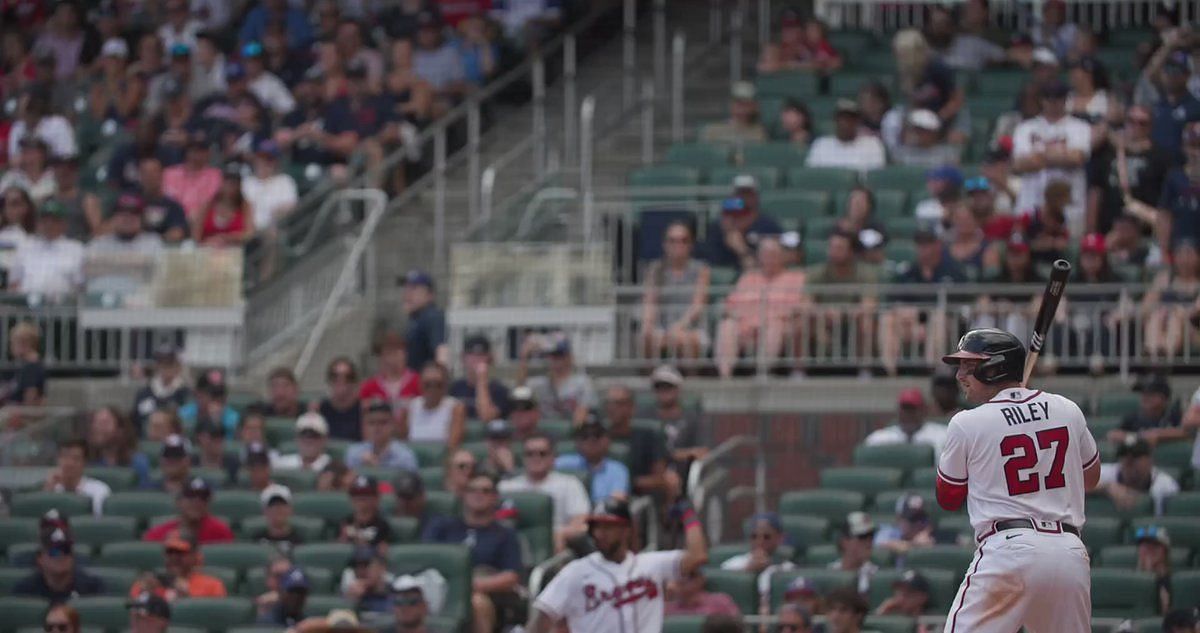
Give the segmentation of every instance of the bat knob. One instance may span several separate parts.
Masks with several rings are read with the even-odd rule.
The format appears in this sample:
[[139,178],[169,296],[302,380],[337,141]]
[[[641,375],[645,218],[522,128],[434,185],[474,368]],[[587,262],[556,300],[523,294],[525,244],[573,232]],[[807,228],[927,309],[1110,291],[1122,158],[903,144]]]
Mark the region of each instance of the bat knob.
[[1066,271],[1070,271],[1072,267],[1068,261],[1064,259],[1059,259],[1053,262],[1052,266],[1055,270]]

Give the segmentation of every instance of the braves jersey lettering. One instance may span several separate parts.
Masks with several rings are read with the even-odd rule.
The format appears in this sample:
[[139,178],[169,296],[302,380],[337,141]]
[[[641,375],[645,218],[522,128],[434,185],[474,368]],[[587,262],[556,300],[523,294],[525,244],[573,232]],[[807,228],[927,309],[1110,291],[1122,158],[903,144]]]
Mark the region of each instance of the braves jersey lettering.
[[535,600],[534,607],[555,618],[565,619],[571,633],[638,633],[662,630],[664,614],[664,584],[679,577],[683,550],[627,554],[624,561],[618,563],[607,560],[599,552],[571,562],[558,573]]
[[1029,423],[1047,419],[1049,418],[1049,404],[1044,402],[1030,403],[1021,407],[1006,407],[1001,409],[1001,413],[1010,426]]
[[585,585],[583,591],[585,599],[585,610],[589,612],[611,602],[612,608],[617,609],[645,598],[652,600],[658,597],[658,586],[648,578],[640,577],[631,580],[620,586],[613,588],[611,592],[599,588],[592,584]]

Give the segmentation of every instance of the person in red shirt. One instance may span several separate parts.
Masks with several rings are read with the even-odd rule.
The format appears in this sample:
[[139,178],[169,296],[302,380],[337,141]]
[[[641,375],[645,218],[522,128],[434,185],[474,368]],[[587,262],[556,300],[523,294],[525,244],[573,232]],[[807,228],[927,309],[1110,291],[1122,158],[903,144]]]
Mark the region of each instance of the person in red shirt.
[[443,21],[451,27],[457,29],[459,23],[468,17],[478,15],[485,15],[491,8],[492,0],[436,0],[435,4],[442,17]]
[[406,341],[394,331],[387,331],[380,339],[374,348],[377,356],[378,373],[362,383],[359,392],[359,399],[364,402],[374,399],[384,400],[391,405],[394,415],[398,417],[406,410],[408,401],[413,398],[421,395],[419,375],[407,367]]
[[249,219],[249,208],[242,194],[240,173],[231,169],[224,172],[220,186],[212,202],[208,207],[195,230],[197,241],[206,246],[239,246],[249,240],[253,232],[253,227]]
[[143,536],[144,541],[166,541],[174,537],[192,538],[200,545],[215,543],[225,543],[234,541],[234,534],[226,523],[210,515],[209,506],[213,490],[203,478],[196,477],[191,479],[176,499],[180,517],[150,528]]

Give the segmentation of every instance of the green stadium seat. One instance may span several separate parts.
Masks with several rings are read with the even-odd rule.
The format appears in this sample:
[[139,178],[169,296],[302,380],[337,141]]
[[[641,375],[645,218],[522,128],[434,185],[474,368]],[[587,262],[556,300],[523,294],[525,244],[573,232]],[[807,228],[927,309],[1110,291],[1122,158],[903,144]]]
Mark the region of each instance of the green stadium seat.
[[[530,548],[531,562],[535,564],[551,557],[554,553],[553,530],[553,500],[546,494],[535,492],[521,492],[502,495],[506,499],[511,500],[517,511],[516,530],[526,538]],[[415,532],[415,520],[413,527]]]
[[0,595],[11,595],[14,587],[26,577],[33,573],[33,569],[26,567],[0,567]]
[[[801,558],[804,565],[810,567],[816,567],[825,566],[839,559],[840,555],[837,543],[826,543],[809,547]],[[894,567],[891,553],[881,548],[875,548],[872,553],[871,560],[881,568]]]
[[1130,535],[1139,527],[1150,525],[1156,525],[1167,529],[1171,538],[1172,545],[1200,550],[1200,515],[1188,516],[1173,516],[1142,517],[1134,521],[1131,526]]
[[85,475],[97,479],[108,485],[113,492],[131,490],[137,486],[137,475],[135,471],[126,466],[103,467],[99,466],[87,466]]
[[[1089,429],[1094,437],[1102,441],[1106,441],[1106,436],[1108,432],[1119,427],[1121,420],[1121,416],[1098,415],[1089,417],[1087,421]],[[1081,403],[1081,407],[1086,406]]]
[[284,442],[294,440],[295,436],[295,419],[290,417],[268,417],[265,421],[265,431],[268,443],[273,446],[277,446],[283,444]]
[[295,494],[314,490],[316,486],[316,481],[319,473],[313,471],[301,469],[272,469],[271,476],[272,481],[286,486]]
[[822,191],[843,190],[851,188],[857,183],[858,175],[855,171],[846,169],[827,167],[799,167],[787,170],[787,186],[791,188],[798,188]]
[[1118,508],[1111,498],[1106,495],[1097,493],[1085,496],[1085,507],[1089,522],[1092,517],[1115,517],[1127,520],[1140,516],[1150,515],[1154,514],[1153,502],[1149,495],[1140,495],[1134,506],[1128,509]]
[[897,263],[910,262],[914,262],[916,257],[916,245],[912,240],[906,239],[902,239],[897,236],[892,236],[885,246],[884,250],[887,261]]
[[1200,516],[1200,491],[1192,491],[1188,492],[1181,492],[1174,496],[1167,498],[1165,502],[1165,512],[1167,515],[1180,516]]
[[[291,520],[292,525],[304,542],[309,543],[315,542],[320,540],[325,530],[324,521],[317,517],[299,516],[293,516]],[[259,516],[246,519],[240,523],[238,532],[241,538],[246,538],[251,534],[266,527],[266,517]]]
[[832,198],[829,192],[816,190],[808,191],[785,190],[773,192],[764,192],[760,201],[760,206],[763,213],[773,217],[785,225],[790,220],[802,222],[809,221],[813,219],[830,217],[831,203]]
[[306,569],[313,568],[319,568],[327,570],[333,573],[339,573],[346,567],[354,547],[347,543],[314,543],[297,546],[293,552],[293,561],[298,565]]
[[935,463],[932,446],[919,444],[890,444],[875,446],[860,445],[854,449],[853,460],[855,466],[876,466],[908,470],[930,467]]
[[[1131,630],[1136,633],[1162,633],[1162,618],[1158,617],[1149,617],[1147,618],[1141,618],[1130,621],[1133,627]],[[1112,626],[1107,633],[1117,633],[1117,628]],[[1124,632],[1126,629],[1122,629]]]
[[387,520],[392,530],[395,543],[406,543],[415,542],[420,539],[419,526],[419,521],[413,517],[409,517],[389,516]]
[[1123,521],[1116,517],[1090,516],[1082,530],[1081,538],[1091,552],[1099,552],[1105,547],[1123,543]]
[[458,513],[459,503],[452,493],[442,490],[430,490],[427,485],[426,499],[426,503],[428,511],[431,515],[437,515],[450,516]]
[[328,525],[335,525],[351,513],[351,504],[347,494],[339,491],[312,491],[293,495],[293,507],[296,514],[322,518]]
[[[709,546],[709,558],[707,566],[710,570],[717,568],[727,560],[736,556],[747,553],[751,548],[750,542],[736,542]],[[778,551],[783,558],[790,560],[794,560],[796,553],[795,549],[791,545],[785,544],[781,544]]]
[[1106,392],[1100,394],[1097,400],[1095,413],[1105,416],[1121,417],[1127,414],[1137,412],[1140,405],[1140,394],[1127,392]]
[[249,569],[266,566],[276,554],[277,550],[269,545],[257,543],[225,543],[204,545],[201,549],[205,565],[225,567],[233,569],[243,573]]
[[928,467],[924,468],[917,468],[912,470],[909,475],[909,485],[915,489],[932,489],[936,486],[937,472],[936,467]]
[[[1136,567],[1138,545],[1113,545],[1102,548],[1099,556],[1094,561],[1097,566],[1131,569]],[[1190,557],[1190,550],[1185,547],[1171,547],[1169,553],[1172,569],[1187,568]]]
[[746,174],[753,175],[758,182],[760,190],[770,190],[779,188],[782,183],[782,172],[780,168],[771,166],[746,166],[737,167],[720,167],[711,169],[708,173],[707,184],[714,186],[732,185],[735,176]]
[[850,491],[826,489],[812,489],[786,492],[780,497],[778,510],[781,515],[804,515],[825,518],[833,524],[839,525],[844,522],[847,514],[854,511],[863,509],[866,497],[861,493]]
[[[232,595],[236,595],[239,582],[240,582],[239,573],[236,569],[222,566],[211,566],[206,564],[201,568],[203,573],[213,577],[220,581],[226,589],[228,594]],[[155,571],[161,573],[165,573],[165,568],[160,568]]]
[[422,543],[420,544],[398,545],[390,547],[388,552],[389,570],[398,574],[419,572],[431,568],[436,569],[447,580],[447,596],[441,614],[461,621],[467,618],[470,610],[472,571],[469,549],[462,545],[450,545]]
[[830,521],[825,518],[810,516],[785,515],[781,520],[783,528],[787,541],[796,548],[802,550],[811,545],[823,543],[828,539],[830,532]]
[[1108,568],[1093,568],[1091,584],[1092,610],[1093,617],[1115,617],[1124,618],[1153,616],[1157,611],[1157,592],[1154,576],[1148,573]]
[[[340,569],[335,572],[325,568],[308,566],[303,568],[305,573],[309,580],[311,588],[310,593],[318,594],[336,591],[336,582],[340,577],[341,573]],[[247,570],[239,593],[244,596],[254,598],[266,592],[266,567]]]
[[412,442],[408,444],[409,448],[413,450],[421,467],[443,467],[446,456],[446,445],[442,443],[426,442]]
[[241,597],[227,597],[225,598],[186,598],[177,600],[172,606],[172,623],[206,629],[215,632],[222,632],[233,626],[253,624],[255,611],[252,601]]
[[806,240],[813,241],[824,241],[833,233],[838,224],[839,218],[831,216],[814,216],[803,220],[804,233]]
[[146,455],[152,467],[156,468],[161,454],[161,449],[162,443],[154,440],[143,439],[138,441],[138,452]]
[[130,618],[126,606],[127,596],[108,595],[110,596],[96,596],[76,597],[70,603],[79,613],[81,621],[107,631],[122,631],[128,628]]
[[[908,494],[917,494],[925,500],[927,513],[936,520],[948,513],[937,504],[934,490],[930,488],[925,489],[907,488],[906,489],[883,491],[876,496],[873,505],[873,512],[891,517],[895,517],[896,505],[901,497]],[[959,511],[964,516],[966,514]]]
[[305,603],[304,614],[307,617],[321,617],[326,615],[331,611],[337,609],[345,609],[354,610],[354,606],[344,598],[338,595],[310,595]]
[[821,487],[834,489],[855,491],[860,492],[869,497],[883,491],[899,488],[903,479],[903,471],[897,468],[871,467],[839,467],[823,469],[820,474]]
[[738,606],[743,614],[757,613],[759,599],[756,584],[756,575],[748,572],[717,570],[705,570],[705,588],[709,591],[727,593]]
[[88,566],[87,571],[103,581],[104,590],[102,594],[116,596],[127,596],[140,571],[134,569],[103,566]]
[[444,487],[445,471],[443,467],[433,466],[419,468],[419,474],[424,486],[427,491],[439,491]]
[[47,606],[47,602],[37,598],[25,597],[3,596],[0,600],[0,613],[4,613],[4,617],[0,619],[0,629],[7,631],[14,631],[19,628],[41,626]]
[[1192,570],[1182,570],[1174,572],[1172,576],[1172,584],[1173,608],[1200,607],[1200,568]]
[[100,517],[79,517],[70,521],[72,536],[76,543],[82,543],[101,549],[107,544],[124,541],[130,541],[138,538],[137,523],[133,517],[108,516]]
[[864,630],[880,633],[914,633],[916,625],[916,619],[908,616],[896,615],[869,615],[864,622]]
[[[629,173],[628,180],[629,187],[686,187],[699,185],[701,181],[701,174],[697,169],[681,165],[664,164],[640,168]],[[481,428],[481,424],[476,426]]]
[[1155,465],[1165,469],[1185,469],[1190,467],[1193,450],[1193,441],[1176,441],[1158,444],[1154,449],[1153,453]]
[[15,517],[39,518],[47,511],[54,509],[67,516],[72,517],[92,514],[92,500],[88,497],[74,494],[37,491],[16,494],[12,499],[10,509],[11,515]]
[[1031,79],[1028,72],[1020,71],[994,70],[984,72],[979,75],[976,84],[978,88],[978,94],[988,96],[1005,97],[1011,100],[1013,96],[1019,94],[1022,87]]
[[38,520],[33,518],[12,517],[0,518],[0,553],[6,552],[9,546],[19,543],[35,541],[38,539]]
[[770,586],[770,599],[771,611],[775,612],[782,602],[787,586],[796,578],[802,576],[812,583],[819,593],[826,594],[834,589],[851,586],[855,583],[855,576],[852,572],[813,567],[804,567],[772,574]]
[[665,618],[663,621],[662,633],[702,633],[704,623],[706,616],[694,615],[674,615]]
[[919,224],[916,218],[910,217],[888,217],[883,219],[883,225],[890,238],[894,239],[911,240],[919,228]]
[[107,498],[104,505],[104,516],[131,517],[138,521],[140,527],[146,527],[154,517],[173,515],[176,510],[175,502],[170,495],[164,492],[150,491],[131,491],[127,492],[114,493]]
[[148,571],[163,566],[164,562],[164,549],[162,543],[135,541],[108,543],[103,548],[98,561],[106,566],[134,569]]
[[890,166],[867,172],[864,177],[866,184],[873,189],[901,190],[910,191],[915,188],[923,187],[926,179],[925,175],[928,169],[924,167],[906,166]]
[[686,166],[702,170],[728,166],[730,162],[730,152],[728,147],[720,144],[700,143],[675,143],[668,149],[665,159],[667,163]]
[[830,76],[830,91],[834,96],[844,98],[856,98],[861,88],[865,85],[883,80],[886,85],[892,83],[877,73],[872,72],[852,71],[842,70]]
[[275,627],[264,625],[259,625],[257,626],[241,626],[228,628],[225,633],[280,633],[281,631],[280,627]]
[[856,53],[868,51],[877,45],[874,33],[868,31],[846,30],[837,30],[829,33],[828,38],[829,42],[839,53],[845,59],[852,63],[857,61]]
[[904,562],[907,567],[922,569],[940,569],[949,571],[959,576],[963,574],[974,557],[974,548],[955,545],[936,545],[931,547],[911,549],[907,554]]
[[742,161],[745,166],[770,166],[785,170],[794,167],[803,167],[806,154],[804,149],[788,142],[769,142],[744,145],[742,149]]
[[222,490],[214,493],[210,506],[210,510],[213,514],[223,516],[235,523],[239,523],[243,520],[262,514],[262,506],[257,492],[243,490]]
[[784,71],[759,75],[755,81],[756,91],[756,96],[761,98],[780,97],[785,98],[790,97],[802,99],[818,95],[818,86],[815,77],[812,73],[799,71]]

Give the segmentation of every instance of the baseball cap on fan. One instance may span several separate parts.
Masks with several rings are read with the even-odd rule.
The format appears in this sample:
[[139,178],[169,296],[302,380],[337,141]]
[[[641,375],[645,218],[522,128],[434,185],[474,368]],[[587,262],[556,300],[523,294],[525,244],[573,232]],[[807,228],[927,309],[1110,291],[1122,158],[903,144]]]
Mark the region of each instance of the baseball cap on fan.
[[919,109],[911,112],[908,117],[908,123],[915,128],[931,131],[937,131],[941,129],[941,121],[937,114],[930,110],[926,109]]
[[896,516],[912,522],[924,521],[930,518],[926,509],[926,503],[924,498],[918,494],[914,493],[910,493],[900,497],[896,503]]
[[846,534],[855,538],[862,538],[872,536],[876,533],[877,528],[869,514],[861,511],[855,511],[848,514],[846,518]]

